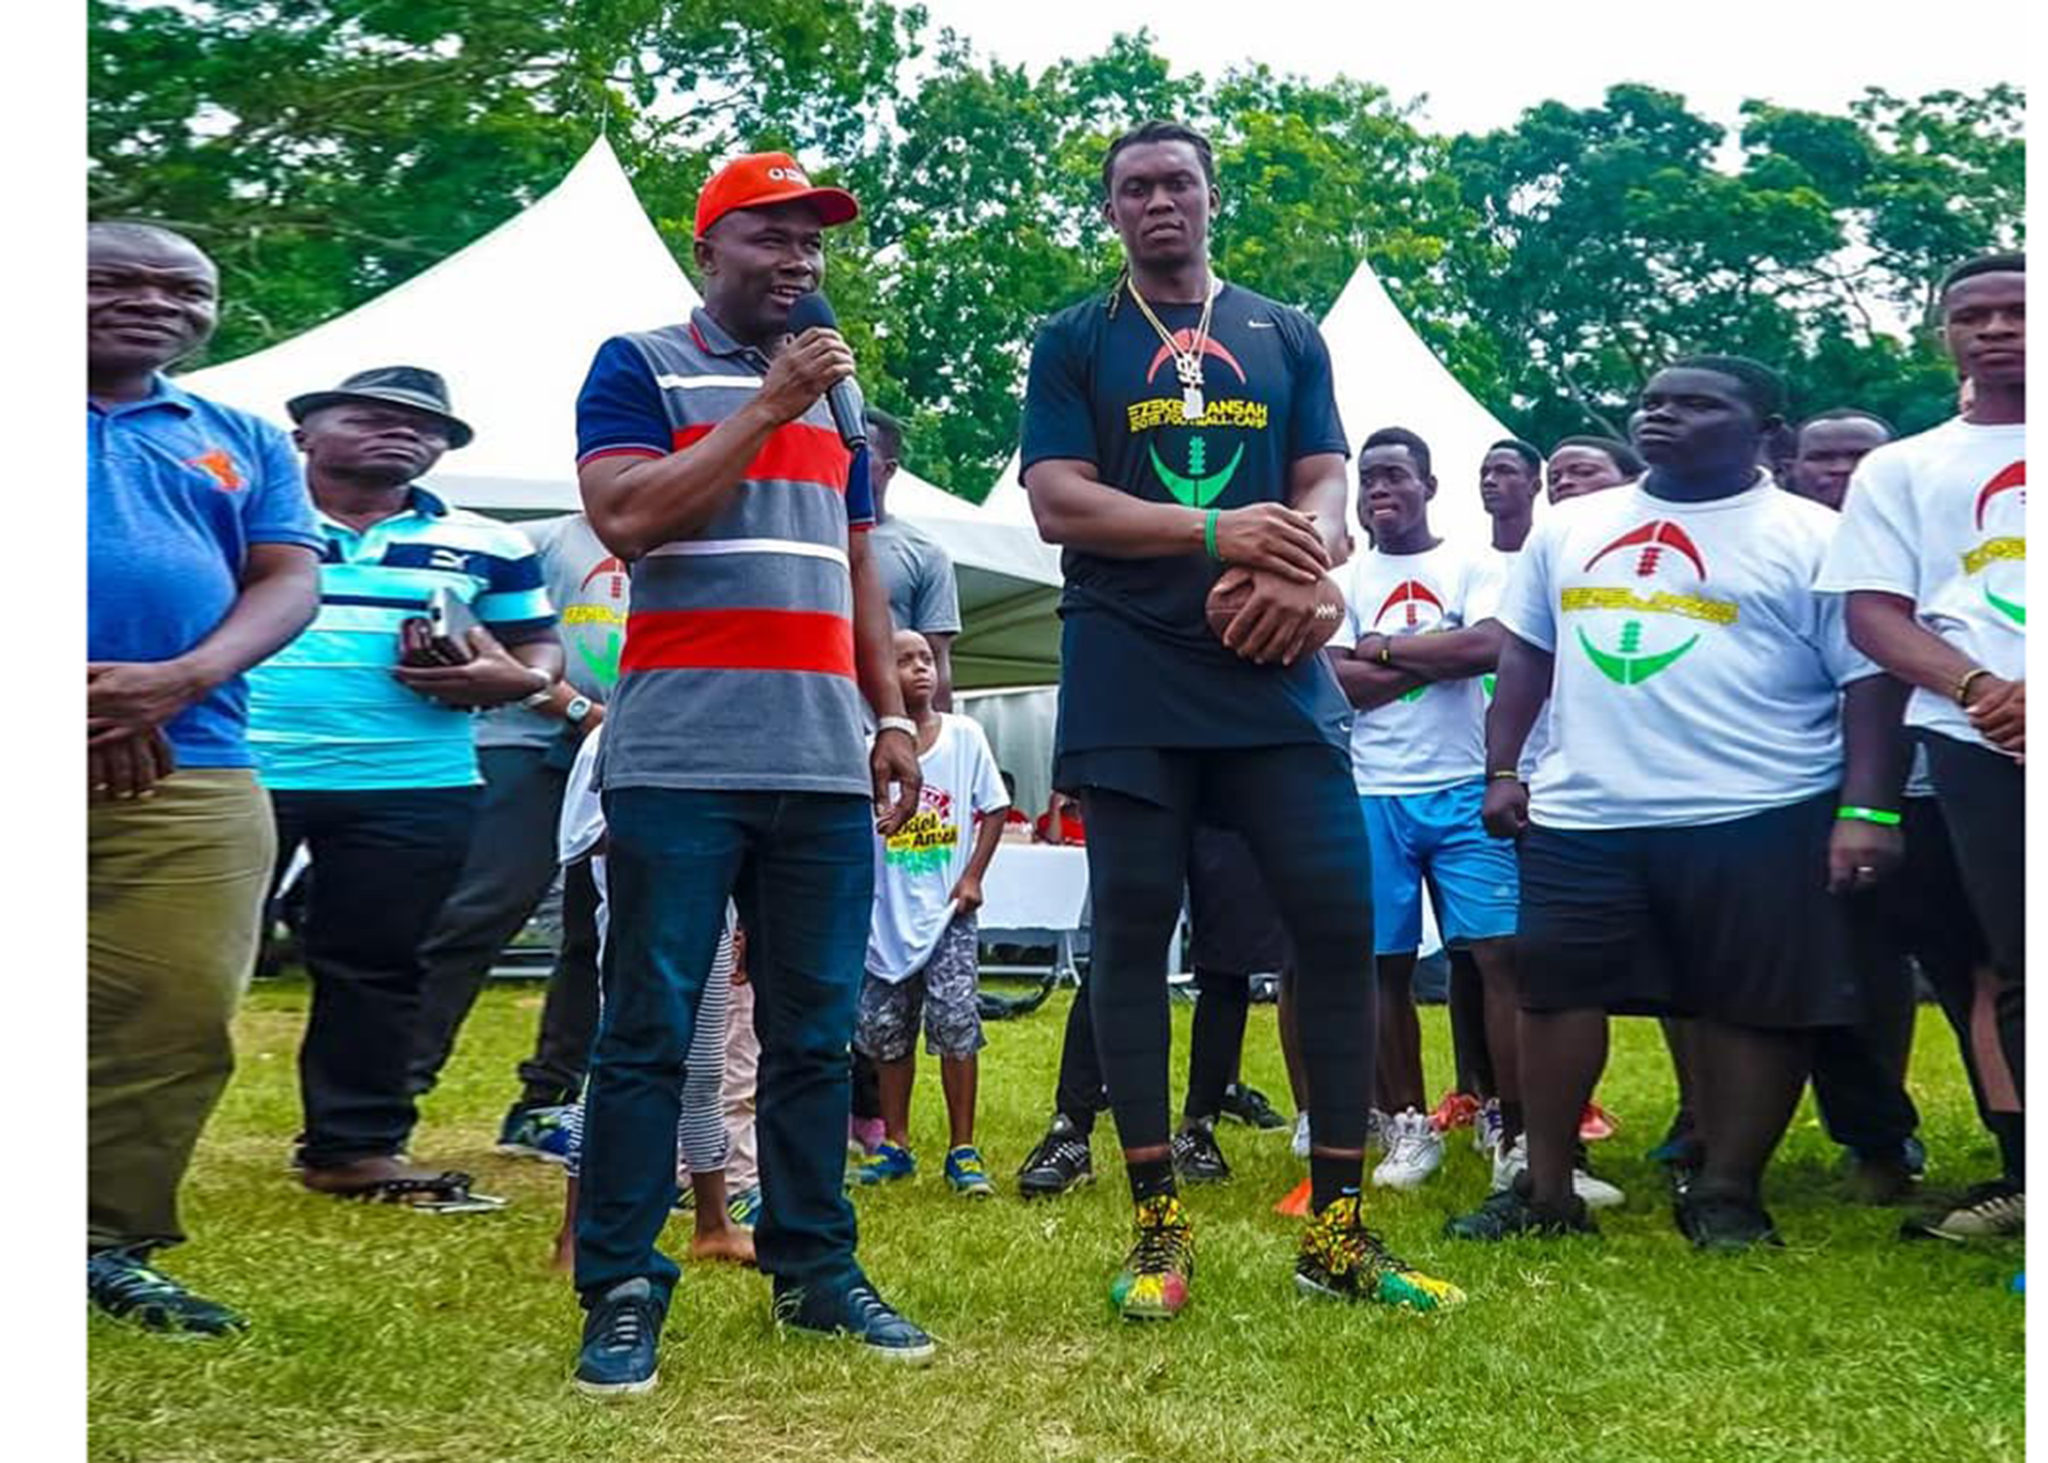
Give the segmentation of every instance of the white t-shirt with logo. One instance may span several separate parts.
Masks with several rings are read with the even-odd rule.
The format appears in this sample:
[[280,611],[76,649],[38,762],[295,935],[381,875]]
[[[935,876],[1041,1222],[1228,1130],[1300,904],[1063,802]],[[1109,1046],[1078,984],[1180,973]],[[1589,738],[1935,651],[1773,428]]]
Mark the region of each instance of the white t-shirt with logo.
[[1840,598],[1817,593],[1813,585],[1838,520],[1831,510],[1773,486],[1762,475],[1749,490],[1711,503],[1660,500],[1636,484],[1566,501],[1544,517],[1525,544],[1497,616],[1510,633],[1554,655],[1549,744],[1531,783],[1531,818],[1546,827],[1589,829],[1721,823],[1797,802],[1839,786],[1843,762],[1839,707],[1841,687],[1877,672],[1847,641]]
[[917,973],[927,964],[955,911],[950,894],[970,864],[977,816],[999,815],[1010,805],[994,755],[979,724],[964,716],[941,714],[941,729],[931,749],[920,756],[923,789],[918,810],[898,833],[876,840],[875,902],[865,969],[881,980],[897,983]]
[[[1380,796],[1434,791],[1484,776],[1484,724],[1486,693],[1479,676],[1424,685],[1387,704],[1354,714],[1352,736],[1352,762],[1356,789],[1362,794]],[[1369,548],[1356,555],[1341,573],[1347,618],[1329,643],[1352,647],[1372,632],[1399,637],[1470,628],[1494,616],[1501,590],[1501,563],[1491,549],[1468,549],[1446,540],[1427,552],[1404,555],[1385,554]]]
[[[1841,527],[1818,582],[1828,591],[1875,590],[1914,600],[1918,623],[2003,680],[2025,676],[2025,429],[2023,425],[1978,426],[1956,418],[1926,432],[1879,447],[1862,459],[1850,482]],[[1916,686],[1907,709],[1906,724],[1988,747],[1950,696]]]
[[[1525,740],[1518,764],[1521,779],[1525,784],[1532,780],[1535,768],[1549,746],[1549,703],[1547,699],[1540,708]],[[1522,550],[1495,550],[1499,562],[1503,589]],[[1496,677],[1490,675],[1482,678],[1489,704],[1494,694]]]

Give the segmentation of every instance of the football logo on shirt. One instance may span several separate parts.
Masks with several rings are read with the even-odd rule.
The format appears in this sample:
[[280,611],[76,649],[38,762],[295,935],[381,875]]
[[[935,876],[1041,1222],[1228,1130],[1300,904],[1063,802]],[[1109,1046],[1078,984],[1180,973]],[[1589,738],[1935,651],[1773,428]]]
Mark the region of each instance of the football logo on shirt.
[[584,602],[563,607],[560,618],[567,642],[599,688],[609,690],[617,681],[631,580],[625,563],[613,555],[601,559],[582,579],[578,592]]
[[[1419,634],[1443,628],[1448,615],[1440,598],[1429,586],[1417,580],[1407,580],[1398,585],[1383,601],[1374,619],[1372,630],[1383,635]],[[1399,696],[1400,702],[1411,703],[1420,699],[1429,687],[1425,685],[1413,688]]]
[[1640,685],[1679,661],[1698,644],[1703,633],[1690,624],[1726,625],[1737,621],[1738,606],[1700,593],[1708,578],[1705,560],[1697,545],[1678,523],[1662,519],[1649,521],[1615,539],[1588,560],[1582,573],[1620,579],[1619,584],[1570,586],[1559,595],[1562,613],[1592,615],[1592,634],[1585,623],[1574,624],[1576,642],[1595,668],[1617,685]]
[[[1163,367],[1174,394],[1132,403],[1127,410],[1127,428],[1133,433],[1159,427],[1193,427],[1186,439],[1186,472],[1169,467],[1154,441],[1147,446],[1154,473],[1178,503],[1197,508],[1207,507],[1225,491],[1242,461],[1245,448],[1241,440],[1227,461],[1215,467],[1213,440],[1205,429],[1237,428],[1264,429],[1269,411],[1264,403],[1237,399],[1206,400],[1201,417],[1191,423],[1186,419],[1170,352],[1162,342],[1147,367],[1146,385],[1155,385]],[[1212,337],[1202,342],[1202,355],[1219,360],[1235,373],[1240,385],[1248,384],[1247,375],[1230,350]],[[1194,332],[1184,328],[1174,333],[1175,348],[1185,351],[1194,347]]]
[[1980,581],[1979,588],[1989,606],[2009,623],[2025,629],[2025,473],[2023,459],[2010,464],[1991,477],[1980,489],[1974,505],[1974,522],[1979,535],[1989,534],[1961,560],[1967,575]]

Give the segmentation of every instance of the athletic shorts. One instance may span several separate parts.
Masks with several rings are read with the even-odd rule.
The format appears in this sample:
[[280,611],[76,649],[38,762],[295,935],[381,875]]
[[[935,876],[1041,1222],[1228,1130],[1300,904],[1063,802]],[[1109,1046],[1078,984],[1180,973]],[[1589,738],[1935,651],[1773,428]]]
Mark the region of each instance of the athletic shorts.
[[1191,962],[1196,971],[1226,972],[1236,976],[1278,972],[1292,965],[1291,947],[1279,913],[1268,893],[1248,843],[1236,831],[1198,824],[1192,841],[1187,877],[1191,940]]
[[898,982],[885,981],[870,972],[864,976],[858,1004],[854,1046],[875,1062],[895,1062],[911,1055],[921,1014],[925,1030],[928,1055],[964,1060],[986,1045],[978,1005],[978,933],[974,916],[955,916],[922,969]]
[[1853,1024],[1861,1015],[1842,901],[1827,891],[1827,850],[1837,799],[1833,793],[1735,820],[1699,826],[1567,831],[1533,824],[1520,842],[1521,915],[1517,962],[1523,1008],[1535,1011],[1603,1009],[1615,1014],[1697,1016],[1765,1030]]
[[1375,956],[1415,954],[1422,941],[1422,898],[1426,884],[1445,945],[1458,945],[1516,934],[1519,878],[1514,846],[1485,832],[1480,816],[1486,781],[1476,779],[1430,792],[1359,797],[1370,841],[1375,922]]

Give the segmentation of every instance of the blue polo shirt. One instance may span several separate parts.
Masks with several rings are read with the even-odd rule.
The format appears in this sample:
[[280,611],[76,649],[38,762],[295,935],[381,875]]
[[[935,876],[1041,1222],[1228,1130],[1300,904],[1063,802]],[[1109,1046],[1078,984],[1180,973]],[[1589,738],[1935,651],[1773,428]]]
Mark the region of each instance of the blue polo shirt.
[[[191,651],[218,627],[237,601],[250,546],[267,542],[321,548],[296,454],[284,432],[255,416],[191,395],[159,375],[149,397],[105,406],[88,401],[88,660],[159,663]],[[165,729],[181,768],[229,768],[253,765],[244,736],[248,695],[239,676],[170,720]]]
[[495,635],[525,638],[556,623],[537,555],[529,539],[508,525],[452,506],[415,484],[406,509],[359,531],[315,510],[323,543],[320,610],[314,623],[299,639],[251,673],[250,737],[265,785],[277,790],[353,791],[464,786],[480,782],[471,717],[412,691],[395,679],[403,619],[424,614],[430,592],[443,587],[461,598]]

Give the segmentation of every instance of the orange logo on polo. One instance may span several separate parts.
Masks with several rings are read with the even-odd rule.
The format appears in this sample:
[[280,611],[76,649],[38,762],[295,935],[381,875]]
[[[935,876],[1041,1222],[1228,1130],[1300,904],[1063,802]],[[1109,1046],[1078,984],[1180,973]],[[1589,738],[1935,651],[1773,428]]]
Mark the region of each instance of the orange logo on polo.
[[233,459],[223,449],[215,448],[186,460],[186,465],[197,468],[211,476],[218,487],[225,491],[238,491],[247,485]]

